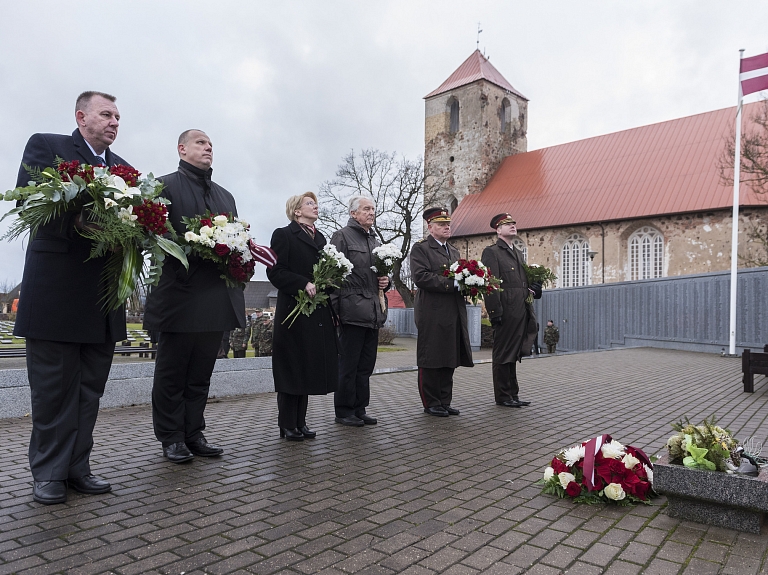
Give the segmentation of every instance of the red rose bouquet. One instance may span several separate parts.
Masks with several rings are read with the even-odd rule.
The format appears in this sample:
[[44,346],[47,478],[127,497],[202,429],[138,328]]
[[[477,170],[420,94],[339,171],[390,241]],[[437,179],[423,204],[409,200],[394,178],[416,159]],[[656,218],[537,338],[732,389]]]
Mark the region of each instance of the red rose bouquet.
[[77,212],[78,233],[94,242],[89,258],[106,256],[103,301],[105,309],[114,310],[123,305],[139,284],[156,285],[162,271],[162,263],[167,254],[176,257],[187,267],[186,255],[175,241],[162,236],[167,233],[174,237],[173,229],[167,221],[167,200],[161,197],[162,184],[150,174],[142,178],[140,172],[129,166],[117,165],[110,167],[92,166],[75,161],[66,162],[58,159],[56,167],[41,169],[26,167],[31,179],[29,185],[6,192],[1,199],[17,202],[17,206],[4,216],[18,216],[4,237],[13,239],[27,233],[33,238],[41,226],[69,212]]
[[227,286],[244,288],[253,275],[257,261],[271,268],[276,262],[276,255],[270,248],[255,244],[249,234],[250,227],[247,222],[230,214],[213,215],[209,210],[203,215],[192,218],[186,217],[182,218],[188,229],[184,237],[187,244],[187,252],[216,263]]
[[443,272],[444,277],[452,278],[458,283],[460,294],[470,298],[473,304],[476,304],[480,298],[490,294],[494,291],[501,290],[501,280],[492,275],[486,266],[481,262],[474,260],[459,259],[446,268]]
[[608,435],[601,435],[583,443],[561,451],[554,457],[544,472],[544,476],[538,483],[543,485],[543,493],[556,495],[561,498],[570,497],[575,501],[593,504],[604,502],[626,505],[641,503],[650,504],[649,500],[656,495],[652,488],[653,466],[646,454],[641,449],[623,445]]

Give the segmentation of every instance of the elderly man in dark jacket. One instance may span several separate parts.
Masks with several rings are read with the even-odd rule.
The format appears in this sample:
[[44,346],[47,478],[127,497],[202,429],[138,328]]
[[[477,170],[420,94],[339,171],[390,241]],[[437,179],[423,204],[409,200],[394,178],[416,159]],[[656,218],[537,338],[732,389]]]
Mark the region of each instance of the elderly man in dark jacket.
[[382,309],[378,295],[380,289],[387,289],[390,280],[386,277],[377,277],[372,268],[375,259],[372,252],[379,244],[371,229],[375,220],[375,205],[372,199],[362,196],[353,196],[349,201],[350,218],[346,226],[332,235],[331,243],[351,261],[354,267],[351,274],[339,290],[330,297],[342,325],[340,342],[341,350],[338,388],[334,395],[336,422],[350,427],[377,424],[377,419],[366,414],[370,396],[369,380],[376,362],[379,328],[386,322],[387,310]]
[[532,305],[525,301],[531,292],[536,299],[541,298],[541,284],[528,284],[525,270],[523,254],[515,248],[512,242],[517,233],[515,220],[507,213],[493,216],[490,226],[497,231],[497,241],[495,245],[486,247],[483,252],[481,258],[492,274],[502,280],[502,291],[496,291],[485,297],[485,305],[494,330],[494,341],[492,353],[492,369],[495,399],[497,404],[506,407],[519,407],[531,405],[529,401],[523,401],[518,398],[519,388],[516,373],[516,363],[523,356],[531,355],[532,347],[537,338],[538,328]]
[[444,269],[461,257],[459,251],[447,242],[451,235],[450,217],[446,209],[432,208],[425,211],[423,215],[428,224],[429,235],[411,249],[410,264],[412,278],[418,289],[414,304],[415,322],[418,330],[417,349],[417,364],[419,368],[419,389],[425,413],[440,417],[459,414],[459,409],[451,407],[454,370],[457,366],[474,367],[469,339],[465,298],[458,292],[455,280],[444,276]]
[[[206,406],[211,376],[224,331],[246,326],[244,296],[242,288],[228,288],[215,262],[189,257],[189,270],[184,269],[178,260],[169,257],[165,260],[159,285],[151,291],[147,298],[144,320],[145,329],[159,332],[152,396],[154,433],[162,444],[164,456],[174,463],[186,462],[196,455],[206,457],[221,455],[223,449],[208,443],[203,434],[205,423],[203,415]],[[208,210],[215,214],[237,214],[234,197],[227,190],[211,181],[213,154],[211,140],[201,130],[187,130],[179,137],[178,148],[180,159],[178,171],[160,178],[164,184],[163,196],[170,200],[169,219],[177,233],[182,237],[187,229],[181,218],[202,215]]]

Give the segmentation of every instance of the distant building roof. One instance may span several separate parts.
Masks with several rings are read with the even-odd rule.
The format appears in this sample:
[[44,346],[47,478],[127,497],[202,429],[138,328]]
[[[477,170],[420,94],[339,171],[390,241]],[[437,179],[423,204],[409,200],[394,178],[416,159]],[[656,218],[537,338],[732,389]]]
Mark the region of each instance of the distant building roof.
[[389,308],[405,308],[406,306],[402,298],[402,297],[396,289],[393,288],[386,292],[387,303]]
[[270,291],[276,291],[274,287],[269,281],[250,281],[246,286],[244,294],[245,298],[245,307],[250,309],[257,308],[265,308],[270,307],[269,300]]
[[523,99],[528,100],[510,84],[479,50],[476,50],[441,85],[435,90],[429,93],[425,98],[426,99],[479,80],[485,80],[513,93]]
[[[721,182],[718,167],[727,140],[734,128],[736,111],[734,107],[668,121],[506,157],[482,192],[466,196],[452,215],[452,235],[463,236],[493,233],[488,223],[495,214],[508,211],[516,218],[519,229],[535,229],[728,208],[732,206],[733,188]],[[740,191],[740,206],[768,205],[765,198],[761,198],[742,184]],[[746,127],[760,102],[746,105],[743,114]]]

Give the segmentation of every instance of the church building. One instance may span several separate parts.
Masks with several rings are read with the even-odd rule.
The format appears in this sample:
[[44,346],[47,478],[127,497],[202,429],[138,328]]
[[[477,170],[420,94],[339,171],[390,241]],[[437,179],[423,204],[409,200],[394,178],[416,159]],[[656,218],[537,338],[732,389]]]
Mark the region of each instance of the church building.
[[[438,190],[431,204],[448,208],[452,213],[452,242],[465,257],[479,259],[484,247],[497,241],[489,222],[496,213],[508,212],[517,220],[518,242],[528,262],[550,267],[558,277],[557,288],[730,270],[733,189],[721,181],[718,165],[735,122],[736,108],[728,108],[531,151],[527,149],[528,99],[514,88],[478,50],[474,52],[445,82],[425,97],[425,170],[428,185]],[[740,192],[739,254],[748,256],[759,253],[764,247],[749,237],[749,229],[766,224],[768,200],[742,185]],[[745,105],[743,115],[746,127],[759,104]]]

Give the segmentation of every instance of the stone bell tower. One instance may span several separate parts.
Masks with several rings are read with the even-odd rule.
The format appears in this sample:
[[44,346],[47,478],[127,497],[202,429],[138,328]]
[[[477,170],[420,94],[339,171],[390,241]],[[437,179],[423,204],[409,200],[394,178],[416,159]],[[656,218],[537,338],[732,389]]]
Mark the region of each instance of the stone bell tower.
[[425,97],[425,148],[424,161],[427,189],[436,190],[434,199],[427,197],[425,204],[447,207],[452,212],[466,195],[482,191],[505,156],[527,151],[527,99],[514,88],[477,49],[443,84]]

